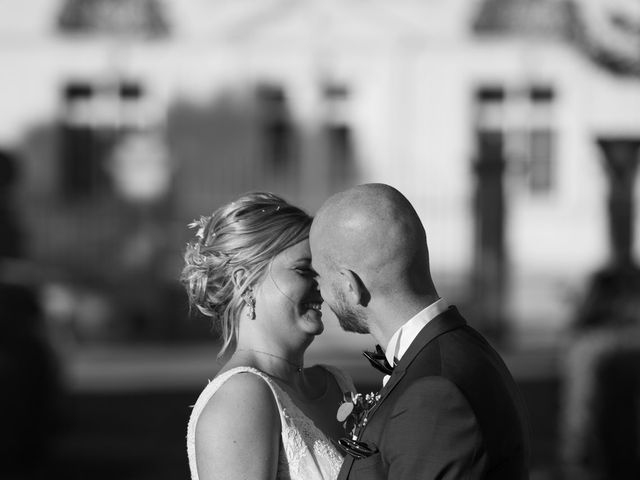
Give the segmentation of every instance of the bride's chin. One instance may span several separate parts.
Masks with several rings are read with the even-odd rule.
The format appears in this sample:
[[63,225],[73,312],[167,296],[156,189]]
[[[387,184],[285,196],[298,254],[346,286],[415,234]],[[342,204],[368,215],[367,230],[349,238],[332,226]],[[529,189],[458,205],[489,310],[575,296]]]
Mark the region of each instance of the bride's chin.
[[315,335],[320,335],[324,330],[324,325],[320,315],[316,313],[309,313],[304,315],[305,322],[308,330],[310,334]]
[[314,335],[317,335],[315,336],[322,334],[324,330],[324,324],[320,321],[317,329],[315,330]]

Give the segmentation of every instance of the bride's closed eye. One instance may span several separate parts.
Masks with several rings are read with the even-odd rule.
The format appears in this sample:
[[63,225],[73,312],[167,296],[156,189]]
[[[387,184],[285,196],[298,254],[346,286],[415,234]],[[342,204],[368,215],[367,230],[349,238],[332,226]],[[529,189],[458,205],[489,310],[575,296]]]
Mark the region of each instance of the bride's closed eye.
[[295,271],[299,274],[305,277],[312,278],[318,277],[317,276],[317,272],[310,267],[302,266],[296,266],[298,267],[294,267],[294,272]]

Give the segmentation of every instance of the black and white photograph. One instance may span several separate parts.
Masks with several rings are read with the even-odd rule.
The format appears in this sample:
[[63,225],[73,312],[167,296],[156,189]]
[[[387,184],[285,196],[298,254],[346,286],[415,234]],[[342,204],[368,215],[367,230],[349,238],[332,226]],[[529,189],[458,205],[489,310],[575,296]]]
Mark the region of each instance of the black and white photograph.
[[0,480],[637,480],[640,473],[640,0],[0,0]]

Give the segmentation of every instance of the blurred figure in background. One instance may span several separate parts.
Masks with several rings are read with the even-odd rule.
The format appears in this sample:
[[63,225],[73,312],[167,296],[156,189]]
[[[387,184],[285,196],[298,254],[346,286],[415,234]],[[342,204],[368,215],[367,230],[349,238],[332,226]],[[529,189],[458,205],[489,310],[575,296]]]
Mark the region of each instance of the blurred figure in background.
[[345,392],[355,390],[352,381],[340,369],[324,366],[304,367],[304,355],[307,348],[324,329],[320,310],[322,301],[311,265],[308,237],[312,218],[304,212],[271,193],[246,194],[191,225],[198,228],[196,241],[188,245],[182,279],[187,289],[191,305],[213,320],[223,339],[222,354],[231,350],[230,357],[219,373],[202,392],[193,409],[188,427],[187,444],[192,479],[243,478],[308,480],[336,480],[343,456],[333,445],[344,433],[336,418],[336,410]]
[[52,437],[57,427],[60,402],[57,365],[46,336],[37,296],[33,290],[23,286],[3,283],[0,288],[0,383],[3,392],[0,396],[0,422],[2,434],[0,438],[0,477],[4,480],[14,480],[45,478]]
[[576,328],[564,362],[563,414],[561,428],[561,457],[567,480],[633,479],[640,478],[640,411],[638,407],[640,399],[640,279],[636,268],[630,265],[623,269],[613,267],[596,273],[576,316]]
[[635,216],[635,186],[640,156],[640,136],[600,136],[598,140],[608,181],[608,216],[610,259],[605,267],[595,272],[588,284],[584,297],[577,310],[574,321],[574,335],[568,348],[564,366],[563,419],[561,426],[562,449],[561,453],[567,479],[640,479],[640,338],[640,270],[634,258]]
[[21,272],[25,271],[22,259],[24,239],[10,202],[11,189],[17,177],[17,166],[13,157],[7,153],[0,151],[0,224],[3,230],[0,234],[0,383],[2,390],[0,397],[0,477],[4,480],[26,480],[45,478],[47,460],[51,445],[51,437],[55,429],[59,403],[58,373],[54,354],[48,342],[36,287],[33,278],[22,278]]
[[23,238],[13,206],[12,197],[14,185],[18,174],[17,169],[16,160],[12,154],[6,151],[0,150],[0,255],[0,259],[20,257],[23,252]]

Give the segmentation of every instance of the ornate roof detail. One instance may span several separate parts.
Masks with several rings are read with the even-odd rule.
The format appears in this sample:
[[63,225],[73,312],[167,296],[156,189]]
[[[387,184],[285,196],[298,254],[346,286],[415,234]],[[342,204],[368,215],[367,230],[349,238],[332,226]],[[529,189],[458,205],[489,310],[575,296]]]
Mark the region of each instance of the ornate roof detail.
[[483,0],[472,27],[475,33],[481,35],[507,35],[542,38],[555,38],[572,42],[576,47],[600,66],[616,74],[640,77],[640,3],[635,0]]
[[576,6],[581,34],[578,38],[580,48],[590,57],[599,64],[614,73],[622,75],[632,76],[640,78],[640,3],[636,0],[573,0]]
[[565,39],[574,37],[575,21],[571,5],[565,1],[553,0],[484,0],[472,27],[477,34],[486,34],[528,36],[550,38],[548,37]]
[[169,26],[161,0],[66,0],[57,19],[57,26],[62,33],[79,34],[92,34],[122,36],[138,36],[154,38],[165,36],[169,33]]

